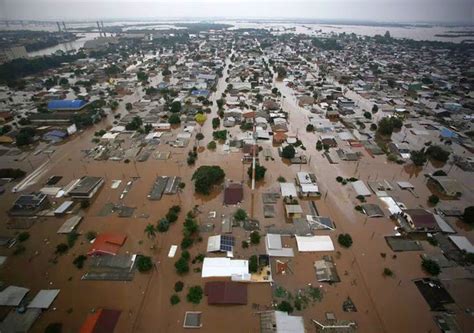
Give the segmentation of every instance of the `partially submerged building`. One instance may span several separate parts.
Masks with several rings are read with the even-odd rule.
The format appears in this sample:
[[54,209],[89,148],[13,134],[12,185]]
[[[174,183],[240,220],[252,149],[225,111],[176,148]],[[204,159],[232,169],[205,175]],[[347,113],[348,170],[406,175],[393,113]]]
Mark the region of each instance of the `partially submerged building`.
[[36,214],[40,211],[48,207],[49,203],[49,199],[48,199],[47,195],[40,192],[36,192],[30,194],[20,195],[13,205],[9,211],[9,215],[14,216],[32,216]]
[[69,192],[69,194],[72,198],[79,199],[90,199],[94,196],[104,183],[104,179],[101,177],[84,176],[79,180]]

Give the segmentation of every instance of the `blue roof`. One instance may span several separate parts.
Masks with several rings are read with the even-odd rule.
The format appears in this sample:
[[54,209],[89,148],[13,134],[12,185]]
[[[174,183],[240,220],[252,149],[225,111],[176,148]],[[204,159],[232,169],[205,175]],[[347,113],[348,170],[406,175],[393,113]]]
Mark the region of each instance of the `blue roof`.
[[443,138],[456,138],[459,136],[455,132],[446,128],[443,128],[440,133]]
[[77,110],[82,108],[87,104],[86,101],[82,100],[53,100],[48,103],[48,109],[51,110]]
[[194,96],[207,96],[209,93],[209,91],[207,90],[194,90],[190,93]]

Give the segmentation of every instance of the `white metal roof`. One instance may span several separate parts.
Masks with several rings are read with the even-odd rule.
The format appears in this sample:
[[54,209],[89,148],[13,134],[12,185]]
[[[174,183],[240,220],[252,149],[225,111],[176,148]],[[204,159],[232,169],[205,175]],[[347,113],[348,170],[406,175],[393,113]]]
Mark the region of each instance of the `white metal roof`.
[[406,181],[398,181],[397,183],[400,188],[403,189],[414,189],[414,187],[410,182]]
[[306,193],[314,193],[319,192],[319,187],[317,185],[313,184],[302,184],[301,187],[301,192]]
[[177,251],[178,246],[176,245],[172,245],[170,248],[168,255],[169,258],[173,258],[175,255]]
[[280,183],[280,187],[281,193],[283,197],[287,197],[291,196],[293,197],[297,197],[297,193],[295,185],[292,183]]
[[203,263],[201,276],[204,278],[209,277],[230,277],[233,275],[242,275],[249,274],[248,267],[248,260],[234,260],[227,258],[213,258],[205,257]]
[[297,245],[300,252],[309,252],[330,251],[334,251],[334,246],[330,236],[296,236]]
[[81,216],[75,215],[65,221],[63,225],[58,229],[57,233],[60,234],[67,234],[73,231],[75,227],[79,224],[82,219],[82,217]]
[[15,286],[9,286],[0,292],[0,306],[18,306],[25,296],[29,291],[29,289],[21,287]]
[[352,185],[358,196],[359,195],[365,196],[369,196],[371,195],[371,191],[368,188],[363,181],[359,180],[358,181],[352,182]]
[[303,317],[299,316],[291,316],[284,312],[279,311],[275,311],[276,333],[302,333],[306,332],[304,325]]
[[448,236],[451,240],[460,250],[464,250],[469,253],[474,253],[474,247],[470,241],[464,236]]
[[28,308],[36,308],[45,309],[49,308],[52,303],[59,293],[61,291],[58,289],[53,289],[51,290],[40,290],[33,300],[32,300],[28,306]]
[[300,184],[312,184],[312,181],[310,176],[308,172],[297,172],[297,177]]
[[277,234],[267,234],[265,238],[266,251],[269,256],[278,257],[294,257],[294,252],[292,248],[283,248],[282,245],[281,239],[281,235]]
[[389,196],[385,197],[380,197],[379,199],[386,204],[387,207],[389,211],[392,215],[402,213],[402,211],[401,209],[395,200],[391,197],[387,197]]

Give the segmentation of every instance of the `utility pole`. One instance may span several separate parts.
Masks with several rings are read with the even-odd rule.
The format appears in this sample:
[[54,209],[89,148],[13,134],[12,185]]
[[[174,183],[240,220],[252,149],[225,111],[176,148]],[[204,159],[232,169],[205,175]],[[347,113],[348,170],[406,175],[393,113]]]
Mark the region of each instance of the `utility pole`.
[[256,164],[256,153],[257,137],[256,133],[255,116],[253,119],[253,138],[254,144],[252,154],[253,154],[252,163],[252,176],[251,197],[251,215],[250,213],[251,218],[253,218],[254,212],[254,196],[255,184]]

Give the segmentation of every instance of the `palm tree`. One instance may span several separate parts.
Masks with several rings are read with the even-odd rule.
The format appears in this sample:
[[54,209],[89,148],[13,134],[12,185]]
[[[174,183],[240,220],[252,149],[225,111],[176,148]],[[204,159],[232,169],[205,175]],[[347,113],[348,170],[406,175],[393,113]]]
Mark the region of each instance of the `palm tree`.
[[154,225],[152,224],[148,224],[145,229],[144,231],[146,234],[148,238],[153,239],[156,237],[156,230]]

